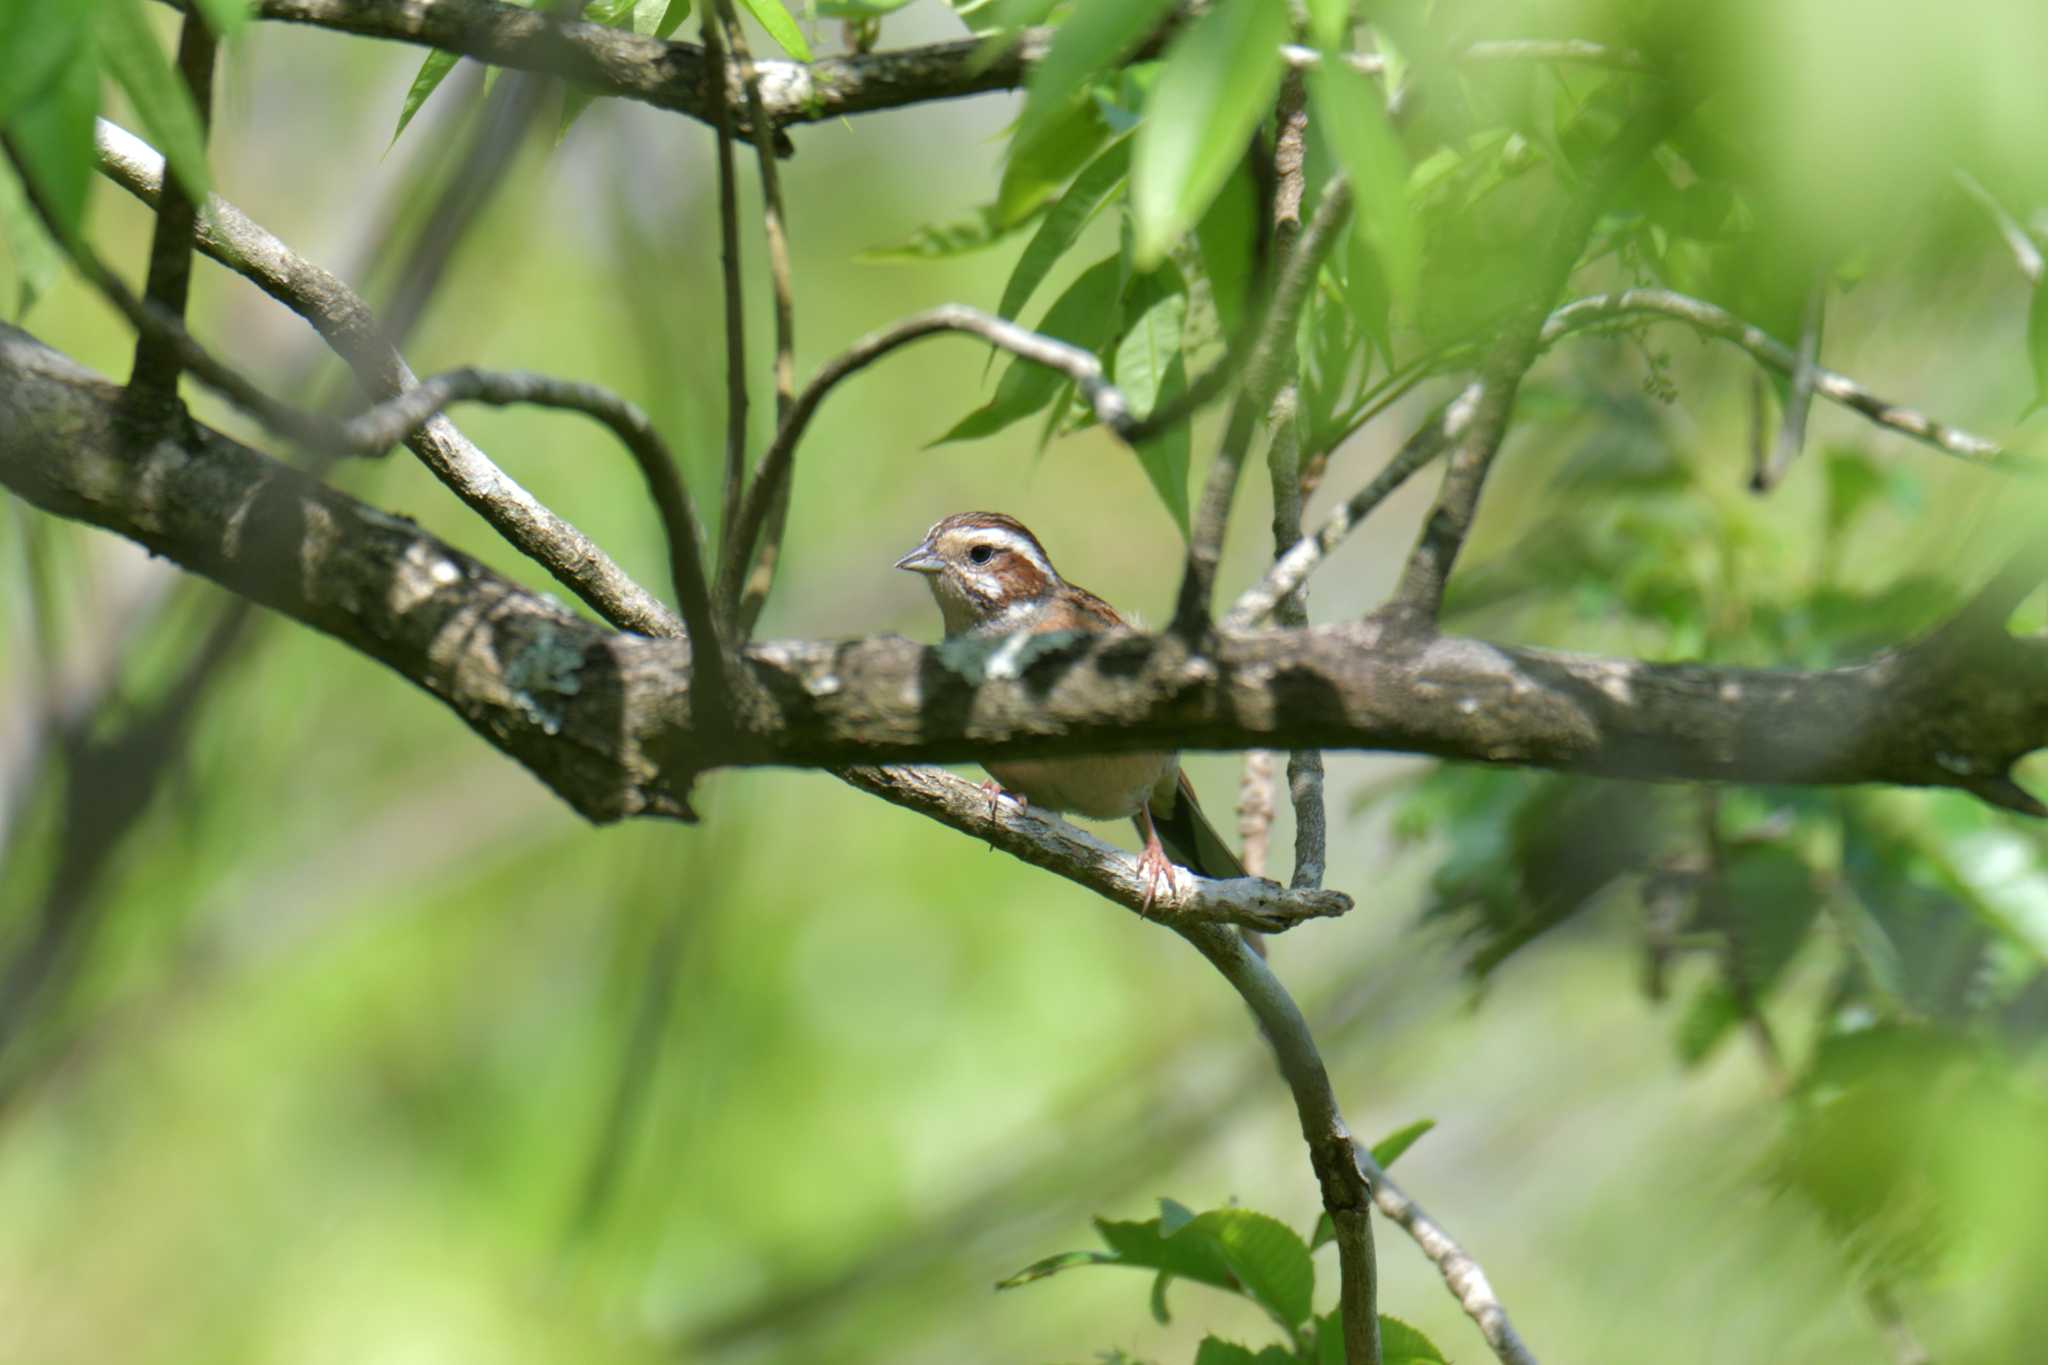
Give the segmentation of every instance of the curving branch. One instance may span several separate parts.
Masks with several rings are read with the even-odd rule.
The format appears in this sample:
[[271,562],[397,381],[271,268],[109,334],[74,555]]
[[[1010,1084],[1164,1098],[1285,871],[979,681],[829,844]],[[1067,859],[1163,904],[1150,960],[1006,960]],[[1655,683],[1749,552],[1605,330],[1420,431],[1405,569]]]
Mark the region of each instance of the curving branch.
[[1363,1145],[1353,1144],[1357,1163],[1371,1184],[1373,1202],[1382,1214],[1406,1231],[1438,1269],[1451,1293],[1474,1322],[1502,1365],[1537,1365],[1536,1358],[1522,1341],[1482,1269],[1375,1161]]
[[[676,790],[688,774],[723,766],[944,762],[1154,748],[1305,747],[1392,750],[1634,778],[1825,784],[1878,782],[1962,789],[2010,810],[2048,814],[2008,776],[2015,760],[2048,742],[2048,639],[2013,637],[1979,619],[1852,665],[1802,672],[1607,659],[1442,637],[1415,640],[1365,622],[1216,637],[1199,648],[1176,634],[1051,635],[923,646],[898,637],[757,643],[735,657],[746,678],[726,721],[708,721],[691,687],[688,643],[612,634],[505,580],[421,531],[200,426],[141,442],[119,423],[120,390],[13,328],[0,328],[0,482],[47,511],[105,527],[343,641],[438,697],[591,820],[687,812]],[[2009,600],[2018,572],[1986,599]]]
[[[1539,343],[1546,348],[1573,332],[1639,317],[1662,318],[1683,323],[1704,334],[1735,344],[1769,367],[1790,376],[1800,368],[1800,352],[1748,322],[1707,301],[1661,289],[1629,289],[1574,300],[1557,309],[1543,324]],[[1876,424],[1966,461],[2026,472],[2043,472],[2042,461],[1882,398],[1847,376],[1816,366],[1812,370],[1813,393],[1854,411]]]
[[[668,608],[638,584],[598,546],[509,477],[443,415],[436,415],[406,437],[405,443],[440,480],[514,546],[615,625],[647,635],[676,635],[682,627]],[[306,320],[351,368],[364,391],[373,399],[388,398],[417,385],[417,379],[380,328],[366,303],[341,279],[304,258],[218,195],[210,196],[196,229],[199,251],[241,275]],[[101,118],[94,133],[98,170],[145,203],[156,205],[166,169],[161,154],[116,125]]]

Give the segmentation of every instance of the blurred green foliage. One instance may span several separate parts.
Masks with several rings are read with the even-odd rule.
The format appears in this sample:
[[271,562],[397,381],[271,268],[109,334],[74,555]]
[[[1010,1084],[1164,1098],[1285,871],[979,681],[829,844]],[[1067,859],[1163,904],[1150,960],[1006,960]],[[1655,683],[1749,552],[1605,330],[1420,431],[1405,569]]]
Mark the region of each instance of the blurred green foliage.
[[[705,790],[703,828],[582,829],[426,698],[310,633],[250,616],[121,545],[8,505],[0,535],[0,1358],[31,1360],[1042,1360],[1098,1343],[1115,1360],[1331,1359],[1314,1191],[1284,1095],[1229,993],[1151,927],[811,774],[724,773]],[[2048,870],[2040,831],[1953,793],[1678,788],[1363,757],[1334,763],[1332,884],[1371,891],[1353,917],[1276,940],[1361,1131],[1437,1116],[1403,1174],[1479,1259],[1545,1359],[1869,1361],[1895,1312],[1946,1361],[2021,1361],[2040,1341],[2048,1195]],[[1585,184],[1595,154],[1670,85],[1687,112],[1601,220],[1574,287],[1658,284],[1710,299],[1893,397],[2025,446],[2012,417],[2048,383],[2043,304],[1956,170],[2039,235],[2048,15],[2039,6],[1540,0],[1349,6],[1312,3],[1308,206],[1341,170],[1359,204],[1300,321],[1303,443],[1340,497],[1382,459],[1525,289],[1537,231]],[[1123,63],[1166,6],[1015,0],[903,5],[820,4],[866,44],[1060,26],[1024,95],[800,130],[790,184],[803,369],[914,308],[962,298],[1092,348],[1144,412],[1222,358],[1257,313],[1263,252],[1251,135],[1281,77],[1274,5],[1221,0],[1145,62]],[[1827,668],[1939,623],[2041,516],[2040,491],[1817,410],[1805,455],[1767,499],[1744,487],[1785,379],[1643,323],[1563,343],[1534,372],[1447,607],[1453,628],[1493,638],[1669,659]],[[150,220],[83,172],[94,109],[135,120],[191,184],[210,183],[308,254],[373,284],[465,138],[481,84],[436,85],[457,63],[299,28],[243,24],[228,48],[210,169],[160,46],[172,19],[132,0],[0,0],[0,124],[111,260],[141,261]],[[772,632],[929,631],[928,605],[885,567],[937,515],[993,505],[1034,524],[1078,581],[1163,615],[1213,417],[1128,458],[1046,373],[937,343],[835,395],[806,445]],[[708,488],[721,462],[715,208],[704,131],[574,93],[475,230],[409,354],[420,370],[473,361],[602,380],[647,406]],[[654,582],[661,549],[633,473],[599,435],[563,418],[465,411],[462,425],[533,490]],[[57,262],[4,176],[8,296],[40,336],[108,373],[124,373],[129,338]],[[309,400],[340,388],[304,331],[233,280],[202,275],[194,327],[268,382]],[[1481,1352],[1431,1268],[1380,1224],[1389,1361]],[[412,465],[345,468],[346,486],[545,589]],[[1421,504],[1409,496],[1314,582],[1319,618],[1362,612],[1387,584]],[[1086,1234],[1091,1218],[1109,1248],[1033,1268],[1114,1262],[1157,1271],[1151,1321],[1112,1275],[990,1298],[997,1274]],[[1476,56],[1496,38],[1590,40],[1615,60],[1558,63]],[[1240,507],[1223,581],[1242,582],[1268,557],[1261,490]],[[682,39],[685,4],[602,3],[587,18]],[[798,56],[822,35],[775,0],[742,3]],[[1169,1275],[1232,1291],[1165,1311]],[[750,346],[766,373],[766,290],[753,283]],[[1190,760],[1218,809],[1235,765]],[[203,397],[201,419],[249,430]]]

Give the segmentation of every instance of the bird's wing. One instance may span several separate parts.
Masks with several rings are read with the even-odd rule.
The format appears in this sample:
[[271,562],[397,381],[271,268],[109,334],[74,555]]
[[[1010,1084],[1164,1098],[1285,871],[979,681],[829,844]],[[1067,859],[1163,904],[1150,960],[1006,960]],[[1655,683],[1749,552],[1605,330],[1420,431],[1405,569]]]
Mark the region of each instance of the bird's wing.
[[1154,824],[1164,848],[1173,861],[1211,879],[1236,878],[1248,875],[1240,859],[1203,814],[1188,778],[1176,765],[1173,777],[1162,781],[1149,804]]

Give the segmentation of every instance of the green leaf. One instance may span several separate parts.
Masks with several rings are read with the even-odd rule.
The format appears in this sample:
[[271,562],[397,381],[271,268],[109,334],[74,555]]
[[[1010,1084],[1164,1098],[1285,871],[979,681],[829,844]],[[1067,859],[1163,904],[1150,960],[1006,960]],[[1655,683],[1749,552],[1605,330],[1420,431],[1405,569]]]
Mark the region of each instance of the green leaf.
[[2028,324],[2028,348],[2035,380],[2035,397],[2022,415],[2023,420],[2048,405],[2048,274],[2044,274],[2043,279],[2036,283],[2030,305]]
[[1193,1365],[1256,1365],[1257,1358],[1249,1348],[1214,1337],[1205,1337],[1199,1345]]
[[1435,1126],[1435,1119],[1423,1118],[1410,1123],[1390,1134],[1371,1148],[1373,1159],[1383,1169],[1389,1167],[1418,1140]]
[[1128,167],[1128,143],[1119,137],[1078,176],[1043,219],[1037,232],[1026,246],[1008,280],[997,310],[1001,317],[1015,318],[1057,261],[1071,247],[1086,226],[1123,181]]
[[1336,52],[1348,46],[1351,0],[1308,0],[1309,27],[1312,39],[1316,46],[1328,52]]
[[1114,355],[1110,373],[1138,417],[1148,416],[1159,400],[1168,369],[1181,355],[1187,304],[1186,290],[1178,272],[1169,264],[1156,272],[1134,275],[1126,287],[1123,305],[1125,328]]
[[1308,1246],[1287,1225],[1267,1215],[1244,1209],[1219,1209],[1201,1215],[1171,1242],[1186,1241],[1199,1232],[1211,1240],[1245,1291],[1291,1328],[1301,1326],[1311,1315],[1315,1271]]
[[[1188,489],[1192,442],[1190,423],[1180,422],[1137,447],[1135,452],[1146,475],[1185,539],[1191,535],[1191,512]],[[1171,402],[1185,392],[1187,385],[1184,354],[1177,351],[1171,358],[1159,391],[1159,402]]]
[[46,206],[55,218],[61,234],[77,234],[82,228],[93,163],[93,129],[101,95],[95,44],[88,33],[72,47],[68,60],[38,98],[18,109],[6,128]]
[[948,258],[985,249],[1017,233],[1032,220],[1028,218],[1016,223],[1005,223],[995,205],[987,205],[955,220],[921,226],[903,241],[894,245],[869,248],[857,253],[856,259],[865,263],[896,263]]
[[1169,1272],[1161,1271],[1155,1276],[1150,1296],[1149,1307],[1156,1322],[1163,1326],[1170,1324],[1171,1319],[1167,1304],[1166,1293],[1174,1277]]
[[1012,158],[1021,154],[1068,115],[1081,102],[1090,83],[1113,69],[1132,48],[1157,27],[1175,0],[1096,0],[1079,4],[1057,30],[1048,51],[1029,76],[1025,106],[1012,139]]
[[1394,301],[1413,300],[1421,267],[1421,240],[1409,198],[1407,158],[1388,118],[1377,85],[1333,55],[1308,74],[1308,82],[1315,115],[1325,129],[1336,158],[1350,176],[1354,197],[1353,231],[1370,244]]
[[1135,221],[1135,257],[1139,269],[1151,269],[1201,216],[1242,157],[1253,133],[1271,106],[1285,67],[1280,48],[1290,37],[1287,6],[1267,0],[1221,0],[1171,46],[1136,137],[1130,197]]
[[45,232],[10,171],[0,170],[0,240],[13,264],[16,298],[14,314],[17,320],[24,316],[56,280],[64,257]]
[[664,39],[671,37],[692,12],[692,0],[669,0],[653,30],[653,36]]
[[222,37],[232,36],[249,19],[251,11],[249,0],[196,0],[197,6],[205,16],[212,31]]
[[4,125],[17,110],[31,103],[64,77],[82,45],[90,42],[91,6],[82,4],[25,3],[21,0],[0,3],[0,53],[7,54],[0,64],[0,125]]
[[1256,191],[1248,168],[1241,164],[1228,178],[1194,228],[1217,317],[1227,340],[1236,337],[1245,318],[1247,297],[1251,281],[1259,211]]
[[182,189],[196,202],[203,202],[209,188],[203,126],[189,89],[165,55],[142,7],[142,0],[103,0],[99,7],[96,29],[102,58],[110,74],[123,88],[150,138],[162,150]]
[[[1000,35],[1043,23],[1057,0],[946,0],[950,7],[972,33],[979,35]],[[987,63],[1006,50],[1010,44],[998,41],[984,44],[976,52],[970,65],[985,70]]]
[[855,21],[878,18],[902,8],[910,0],[824,0],[815,7],[819,17]]
[[[690,13],[691,0],[593,0],[584,11],[584,20],[615,29],[629,30],[643,36],[668,37]],[[572,86],[565,91],[556,136],[559,143],[577,119],[598,96],[588,89]]]
[[1174,1200],[1162,1197],[1159,1201],[1160,1207],[1159,1225],[1162,1236],[1171,1237],[1194,1220],[1196,1216],[1192,1210]]
[[1379,1319],[1383,1365],[1447,1365],[1446,1358],[1439,1349],[1425,1334],[1402,1320],[1382,1314]]
[[996,206],[1005,221],[1015,221],[1035,212],[1050,200],[1116,136],[1097,103],[1090,101],[1075,106],[1025,146],[1013,142],[998,189]]
[[[1035,330],[1092,351],[1103,344],[1113,323],[1120,291],[1121,261],[1112,256],[1087,270],[1055,301]],[[1013,359],[999,380],[996,393],[989,403],[967,416],[933,444],[986,437],[1035,412],[1053,398],[1065,381],[1059,372],[1019,358]]]
[[457,54],[434,49],[426,56],[407,91],[392,138],[393,145],[429,97],[459,61]]
[[779,0],[740,0],[746,9],[778,45],[803,63],[814,60],[811,51],[795,20]]
[[1113,1265],[1122,1263],[1115,1255],[1089,1251],[1072,1251],[1044,1258],[998,1281],[995,1287],[1000,1291],[1022,1286],[1078,1266],[1093,1265]]

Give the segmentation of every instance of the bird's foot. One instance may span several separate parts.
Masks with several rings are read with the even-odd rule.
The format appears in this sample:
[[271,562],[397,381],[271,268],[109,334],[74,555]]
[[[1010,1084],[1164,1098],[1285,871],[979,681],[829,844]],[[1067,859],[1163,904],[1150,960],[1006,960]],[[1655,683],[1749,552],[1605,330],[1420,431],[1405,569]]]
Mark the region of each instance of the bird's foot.
[[1178,894],[1178,870],[1155,837],[1149,841],[1139,856],[1137,866],[1138,873],[1145,886],[1140,908],[1141,913],[1149,913],[1153,905],[1163,893],[1169,899]]
[[1008,792],[995,779],[987,779],[980,783],[978,789],[988,802],[988,818],[992,822],[996,819],[999,803],[1006,797],[1014,801],[1021,807],[1027,804],[1024,798],[1016,793]]

